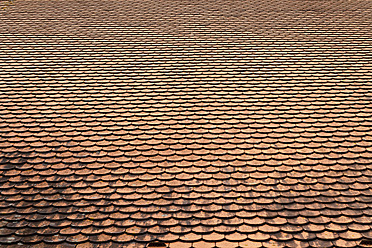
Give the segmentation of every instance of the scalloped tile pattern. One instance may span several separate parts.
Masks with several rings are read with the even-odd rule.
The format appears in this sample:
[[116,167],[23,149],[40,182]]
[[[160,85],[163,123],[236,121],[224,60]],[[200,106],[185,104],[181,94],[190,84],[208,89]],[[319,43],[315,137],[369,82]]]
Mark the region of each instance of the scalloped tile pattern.
[[372,239],[372,2],[367,0],[260,0],[254,1],[232,0],[73,0],[18,0],[0,13],[0,243],[3,247],[144,247],[151,242],[164,242],[170,248],[291,247],[356,247],[362,239]]

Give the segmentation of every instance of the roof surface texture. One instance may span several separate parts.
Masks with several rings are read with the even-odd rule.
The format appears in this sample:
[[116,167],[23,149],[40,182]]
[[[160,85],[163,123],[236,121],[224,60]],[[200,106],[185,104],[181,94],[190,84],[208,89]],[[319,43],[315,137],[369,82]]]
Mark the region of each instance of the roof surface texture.
[[19,0],[0,11],[0,241],[1,247],[140,247],[159,245],[151,242],[158,241],[175,248],[294,247],[356,247],[361,241],[368,246],[372,236],[372,0],[263,0],[259,1],[225,0],[112,0]]

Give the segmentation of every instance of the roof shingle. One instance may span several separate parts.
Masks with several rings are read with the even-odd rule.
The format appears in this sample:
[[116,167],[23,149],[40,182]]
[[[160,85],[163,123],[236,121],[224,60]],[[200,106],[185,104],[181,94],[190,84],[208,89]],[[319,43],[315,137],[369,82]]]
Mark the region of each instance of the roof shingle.
[[312,1],[282,0],[235,1],[225,0],[150,1],[62,0],[19,0],[0,12],[0,185],[0,246],[68,247],[144,247],[154,241],[164,242],[168,247],[355,247],[363,240],[372,240],[372,66],[371,0]]

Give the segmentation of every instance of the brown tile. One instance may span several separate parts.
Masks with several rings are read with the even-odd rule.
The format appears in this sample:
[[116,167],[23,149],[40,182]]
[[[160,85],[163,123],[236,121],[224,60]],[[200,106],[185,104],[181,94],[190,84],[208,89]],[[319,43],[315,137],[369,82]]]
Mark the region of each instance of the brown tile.
[[247,235],[246,234],[238,233],[234,232],[236,233],[230,233],[232,234],[225,235],[225,237],[228,241],[235,242],[241,242],[246,240],[247,239]]
[[204,240],[208,242],[215,242],[220,241],[224,239],[224,235],[223,234],[219,234],[219,233],[214,232],[206,235],[204,235],[202,236],[203,240]]
[[248,239],[250,240],[259,242],[260,241],[266,241],[270,239],[270,235],[260,232],[256,232],[258,233],[248,234]]
[[192,244],[191,243],[179,242],[173,242],[175,243],[170,243],[169,246],[169,248],[191,248],[192,246]]
[[257,248],[262,247],[262,243],[260,242],[253,241],[247,240],[248,241],[239,242],[239,246],[243,248]]
[[198,241],[200,242],[193,243],[193,247],[198,248],[213,248],[215,247],[215,243],[214,242],[210,242]]

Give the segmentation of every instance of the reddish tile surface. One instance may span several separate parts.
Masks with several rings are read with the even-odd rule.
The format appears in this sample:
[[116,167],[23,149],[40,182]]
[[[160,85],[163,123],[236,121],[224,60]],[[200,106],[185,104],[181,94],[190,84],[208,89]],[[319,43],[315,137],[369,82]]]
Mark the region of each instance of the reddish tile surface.
[[238,1],[223,0],[203,1],[91,0],[81,1],[59,0],[18,0],[12,4],[1,1],[0,28],[0,247],[143,247],[154,241],[164,242],[168,247],[355,247],[364,239],[372,239],[372,29],[372,2],[367,0],[312,1],[283,0]]

